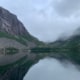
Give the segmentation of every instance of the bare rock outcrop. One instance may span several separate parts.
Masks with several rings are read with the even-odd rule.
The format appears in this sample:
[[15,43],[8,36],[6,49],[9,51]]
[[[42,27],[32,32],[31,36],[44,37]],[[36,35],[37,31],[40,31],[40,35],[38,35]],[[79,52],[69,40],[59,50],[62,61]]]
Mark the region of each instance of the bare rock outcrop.
[[11,13],[7,10],[1,7],[0,8],[0,31],[10,33],[8,34],[17,35],[27,35],[25,36],[29,35],[28,31],[26,30],[24,26],[17,18],[17,16]]

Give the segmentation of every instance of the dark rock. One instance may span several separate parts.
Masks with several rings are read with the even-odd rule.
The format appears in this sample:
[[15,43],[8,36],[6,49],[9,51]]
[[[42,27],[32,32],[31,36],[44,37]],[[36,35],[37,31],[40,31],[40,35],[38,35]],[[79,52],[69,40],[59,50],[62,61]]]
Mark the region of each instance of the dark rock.
[[10,33],[8,34],[19,35],[27,35],[25,36],[29,35],[28,31],[26,30],[24,26],[17,18],[17,16],[11,13],[7,10],[1,7],[0,8],[0,31]]

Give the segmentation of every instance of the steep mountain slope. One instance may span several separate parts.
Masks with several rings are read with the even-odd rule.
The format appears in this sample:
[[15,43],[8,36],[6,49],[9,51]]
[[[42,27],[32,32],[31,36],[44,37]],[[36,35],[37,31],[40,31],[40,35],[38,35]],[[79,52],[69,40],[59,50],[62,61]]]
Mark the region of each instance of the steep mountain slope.
[[30,48],[39,46],[44,45],[43,42],[41,42],[36,38],[29,34],[29,33],[21,22],[17,19],[16,15],[15,15],[11,13],[7,10],[1,7],[0,8],[0,80],[22,80],[23,78],[23,77],[30,67],[30,66],[36,62],[37,61],[33,58],[36,58],[36,55],[32,54],[30,54]]
[[4,9],[1,7],[0,8],[0,31],[10,33],[8,34],[16,35],[20,36],[18,35],[22,36],[20,35],[25,35],[25,36],[29,35],[29,34],[22,23],[17,19],[16,15],[14,15],[8,11]]
[[[30,47],[38,45],[40,43],[35,37],[31,36],[27,30],[26,30],[24,26],[17,18],[17,16],[11,13],[7,10],[1,7],[0,8],[0,35],[1,37],[5,36],[6,37],[16,39],[16,40],[21,42],[27,45],[27,43]],[[10,36],[11,36],[12,37],[10,37]]]

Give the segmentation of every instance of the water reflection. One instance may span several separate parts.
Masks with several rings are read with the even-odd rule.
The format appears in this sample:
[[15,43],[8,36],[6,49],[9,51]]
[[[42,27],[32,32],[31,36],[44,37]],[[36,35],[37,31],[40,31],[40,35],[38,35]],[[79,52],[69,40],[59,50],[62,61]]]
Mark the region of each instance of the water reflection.
[[46,59],[41,60],[31,68],[24,78],[23,80],[80,80],[80,74],[79,70],[77,70],[75,66],[69,63],[66,64],[66,65],[55,59],[50,58],[46,58]]

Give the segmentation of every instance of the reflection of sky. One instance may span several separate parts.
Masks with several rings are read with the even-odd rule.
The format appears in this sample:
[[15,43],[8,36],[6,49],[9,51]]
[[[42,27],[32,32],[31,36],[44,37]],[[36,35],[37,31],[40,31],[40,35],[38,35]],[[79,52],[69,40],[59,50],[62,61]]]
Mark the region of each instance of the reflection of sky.
[[41,40],[46,41],[51,41],[57,39],[60,35],[61,34],[65,33],[63,32],[68,32],[68,36],[72,30],[73,31],[76,28],[80,26],[80,0],[12,0],[14,1],[10,0],[0,0],[0,5],[9,10],[18,16],[18,17],[24,24],[31,34],[37,37]]
[[58,61],[54,59],[49,59],[51,60],[47,59],[43,59],[45,60],[42,60],[31,68],[27,74],[24,78],[23,80],[80,80],[80,73],[75,67],[75,66],[69,63],[70,64],[67,64],[64,66]]

